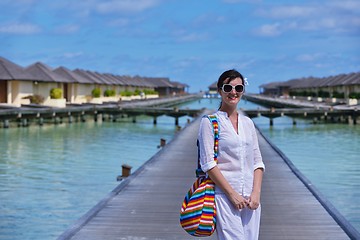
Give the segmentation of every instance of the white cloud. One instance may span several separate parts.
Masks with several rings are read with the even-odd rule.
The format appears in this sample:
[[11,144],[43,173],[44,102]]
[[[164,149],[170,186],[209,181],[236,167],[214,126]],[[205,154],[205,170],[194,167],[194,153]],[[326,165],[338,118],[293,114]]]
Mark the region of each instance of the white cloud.
[[357,1],[351,0],[343,0],[339,1],[333,1],[329,3],[329,6],[335,9],[344,10],[354,12],[360,12],[360,1],[356,0]]
[[296,57],[296,60],[302,62],[311,62],[316,61],[323,56],[323,54],[317,53],[313,54],[302,54]]
[[281,35],[282,32],[280,28],[280,24],[279,23],[275,23],[273,24],[267,24],[263,25],[258,28],[254,29],[253,33],[256,35],[261,36],[269,37],[273,37]]
[[261,16],[280,19],[281,18],[304,18],[315,14],[318,12],[316,8],[308,6],[277,6],[279,7],[275,7],[266,9],[260,9],[256,11],[257,14]]
[[23,35],[29,34],[33,34],[41,32],[41,28],[38,26],[33,24],[23,23],[13,23],[9,24],[0,26],[0,31],[1,33],[18,34],[20,35],[25,34]]
[[56,33],[63,34],[70,34],[75,33],[79,31],[80,27],[79,25],[69,24],[70,25],[66,25],[60,26],[56,29],[55,30]]
[[[290,6],[278,6],[260,9],[254,13],[265,18],[265,23],[259,27],[255,28],[252,32],[256,35],[260,36],[271,37],[278,36],[286,32],[291,31],[313,32],[338,34],[359,32],[360,28],[360,18],[358,13],[360,13],[360,2],[356,1],[330,1],[323,5],[317,4],[313,4],[305,6],[294,5]],[[277,19],[277,23],[272,23],[273,19]]]
[[124,27],[128,25],[129,25],[130,21],[129,19],[123,18],[120,18],[110,21],[109,25],[112,26],[120,27]]
[[158,0],[136,0],[138,1],[130,0],[122,0],[120,1],[114,0],[111,1],[103,2],[98,3],[95,7],[98,12],[103,13],[124,12],[140,12],[153,7],[157,5],[158,4]]
[[258,3],[263,1],[261,0],[223,0],[223,2],[232,4],[235,3],[245,3],[243,2],[250,3]]
[[208,38],[206,34],[198,33],[187,33],[189,34],[184,34],[176,38],[178,39],[175,40],[182,42],[193,42],[206,40]]
[[224,16],[220,16],[215,14],[211,14],[207,13],[208,14],[204,14],[200,15],[193,20],[192,22],[192,26],[197,27],[203,28],[205,25],[205,27],[209,26],[212,27],[217,24],[223,24],[226,22],[226,18]]
[[69,53],[64,53],[62,57],[68,59],[76,58],[82,56],[83,54],[83,52],[67,52]]
[[3,5],[5,5],[10,6],[8,5],[17,6],[21,6],[34,4],[35,3],[40,1],[38,0],[14,0],[16,1],[12,0],[2,0],[1,3]]

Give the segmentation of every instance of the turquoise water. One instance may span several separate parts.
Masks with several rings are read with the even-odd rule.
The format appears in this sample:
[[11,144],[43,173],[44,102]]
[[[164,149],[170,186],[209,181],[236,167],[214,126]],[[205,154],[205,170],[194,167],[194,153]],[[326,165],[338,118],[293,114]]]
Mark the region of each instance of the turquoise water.
[[[161,137],[168,141],[173,137],[176,131],[173,117],[158,117],[158,124],[154,126],[150,117],[138,118],[137,123],[133,124],[130,119],[123,119],[119,122],[93,122],[53,125],[39,127],[0,129],[0,239],[55,239],[74,222],[117,186],[116,177],[121,174],[121,164],[130,164],[134,171],[157,152]],[[360,127],[340,124],[316,125],[306,121],[300,121],[293,127],[291,119],[284,117],[275,119],[273,127],[269,127],[268,118],[257,118],[253,120],[262,130],[294,163],[303,173],[337,208],[356,228],[360,231],[360,213],[357,204],[360,199],[360,166],[358,156],[360,152]],[[219,99],[204,99],[188,104],[182,105],[183,108],[199,109],[205,107],[215,109],[219,106]],[[240,103],[240,108],[255,109],[257,105],[245,101]],[[179,119],[181,127],[185,125],[189,117],[183,117]]]
[[[0,239],[55,239],[74,222],[108,194],[118,183],[115,178],[121,174],[121,164],[131,165],[134,171],[159,150],[160,139],[164,138],[168,141],[173,137],[176,131],[173,118],[167,117],[159,117],[157,126],[152,125],[152,118],[143,117],[137,120],[138,124],[133,124],[130,120],[116,123],[110,122],[95,123],[91,122],[56,125],[50,125],[39,127],[0,129]],[[187,120],[185,116],[179,119],[179,125],[184,126]]]
[[282,119],[277,119],[280,123],[275,123],[273,127],[268,127],[268,120],[258,119],[254,119],[262,131],[272,142],[276,144],[295,165],[339,211],[359,232],[360,230],[360,208],[358,204],[360,200],[360,125],[334,124],[323,124],[315,125],[310,122],[298,122],[297,126],[292,126],[292,120],[287,117]]

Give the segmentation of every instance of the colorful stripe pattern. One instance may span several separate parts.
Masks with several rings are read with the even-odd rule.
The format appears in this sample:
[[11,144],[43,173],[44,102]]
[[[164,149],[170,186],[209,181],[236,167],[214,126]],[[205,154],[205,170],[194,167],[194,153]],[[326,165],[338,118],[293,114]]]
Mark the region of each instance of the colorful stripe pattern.
[[[215,230],[216,226],[216,215],[215,192],[214,190],[215,186],[214,182],[207,176],[200,176],[199,178],[197,174],[197,178],[185,197],[180,212],[180,223],[183,229],[191,235],[200,237],[211,236]],[[217,119],[215,115],[210,115],[206,117],[208,117],[212,123],[214,132],[214,159],[217,163],[218,150],[219,130]],[[198,174],[201,170],[200,165],[198,162],[198,168],[196,172]]]

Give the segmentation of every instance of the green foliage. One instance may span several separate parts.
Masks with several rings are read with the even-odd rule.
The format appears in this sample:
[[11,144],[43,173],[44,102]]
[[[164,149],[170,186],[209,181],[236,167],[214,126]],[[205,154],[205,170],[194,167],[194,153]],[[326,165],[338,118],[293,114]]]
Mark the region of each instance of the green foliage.
[[63,94],[63,92],[61,88],[52,88],[50,91],[50,98],[53,99],[61,99]]
[[120,94],[121,96],[125,96],[130,97],[128,96],[133,96],[133,92],[128,90],[123,90],[125,91],[121,91]]
[[349,94],[349,98],[354,99],[360,99],[360,93],[356,92],[352,92]]
[[344,98],[344,93],[340,93],[336,91],[334,91],[332,95],[334,98]]
[[104,92],[104,96],[107,97],[111,97],[116,96],[116,91],[112,89],[106,89]]
[[97,98],[99,98],[101,95],[101,89],[99,88],[94,88],[91,93],[92,97]]
[[138,89],[135,89],[134,93],[133,94],[133,95],[138,96],[140,95],[142,91]]
[[23,98],[25,99],[29,99],[30,101],[30,103],[35,104],[40,104],[44,102],[44,97],[40,95],[30,95]]
[[297,92],[293,91],[290,91],[289,94],[291,96],[297,96]]
[[155,90],[151,89],[144,89],[143,91],[145,95],[153,95],[158,94]]
[[289,94],[291,96],[300,96],[304,97],[307,96],[307,92],[305,91],[298,91],[294,90],[296,91],[290,91]]
[[320,90],[318,93],[318,97],[326,98],[330,97],[330,93],[326,91]]

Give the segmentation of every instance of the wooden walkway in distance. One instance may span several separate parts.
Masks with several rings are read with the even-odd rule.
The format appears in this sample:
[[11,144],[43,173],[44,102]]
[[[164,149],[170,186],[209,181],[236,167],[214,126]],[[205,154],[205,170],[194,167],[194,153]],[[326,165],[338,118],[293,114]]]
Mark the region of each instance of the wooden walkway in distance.
[[[105,198],[61,235],[58,240],[70,239],[74,240],[83,239],[89,240],[112,239],[193,239],[181,227],[179,223],[179,212],[182,201],[188,189],[195,179],[194,174],[197,159],[196,140],[199,122],[199,117],[176,135],[174,139],[170,142],[144,165],[125,180]],[[262,198],[262,216],[260,234],[260,240],[266,240],[332,239],[336,240],[349,239],[349,237],[313,195],[290,169],[281,156],[262,136],[258,133],[263,158],[266,166],[266,170],[263,181]],[[206,239],[216,239],[215,235]]]

